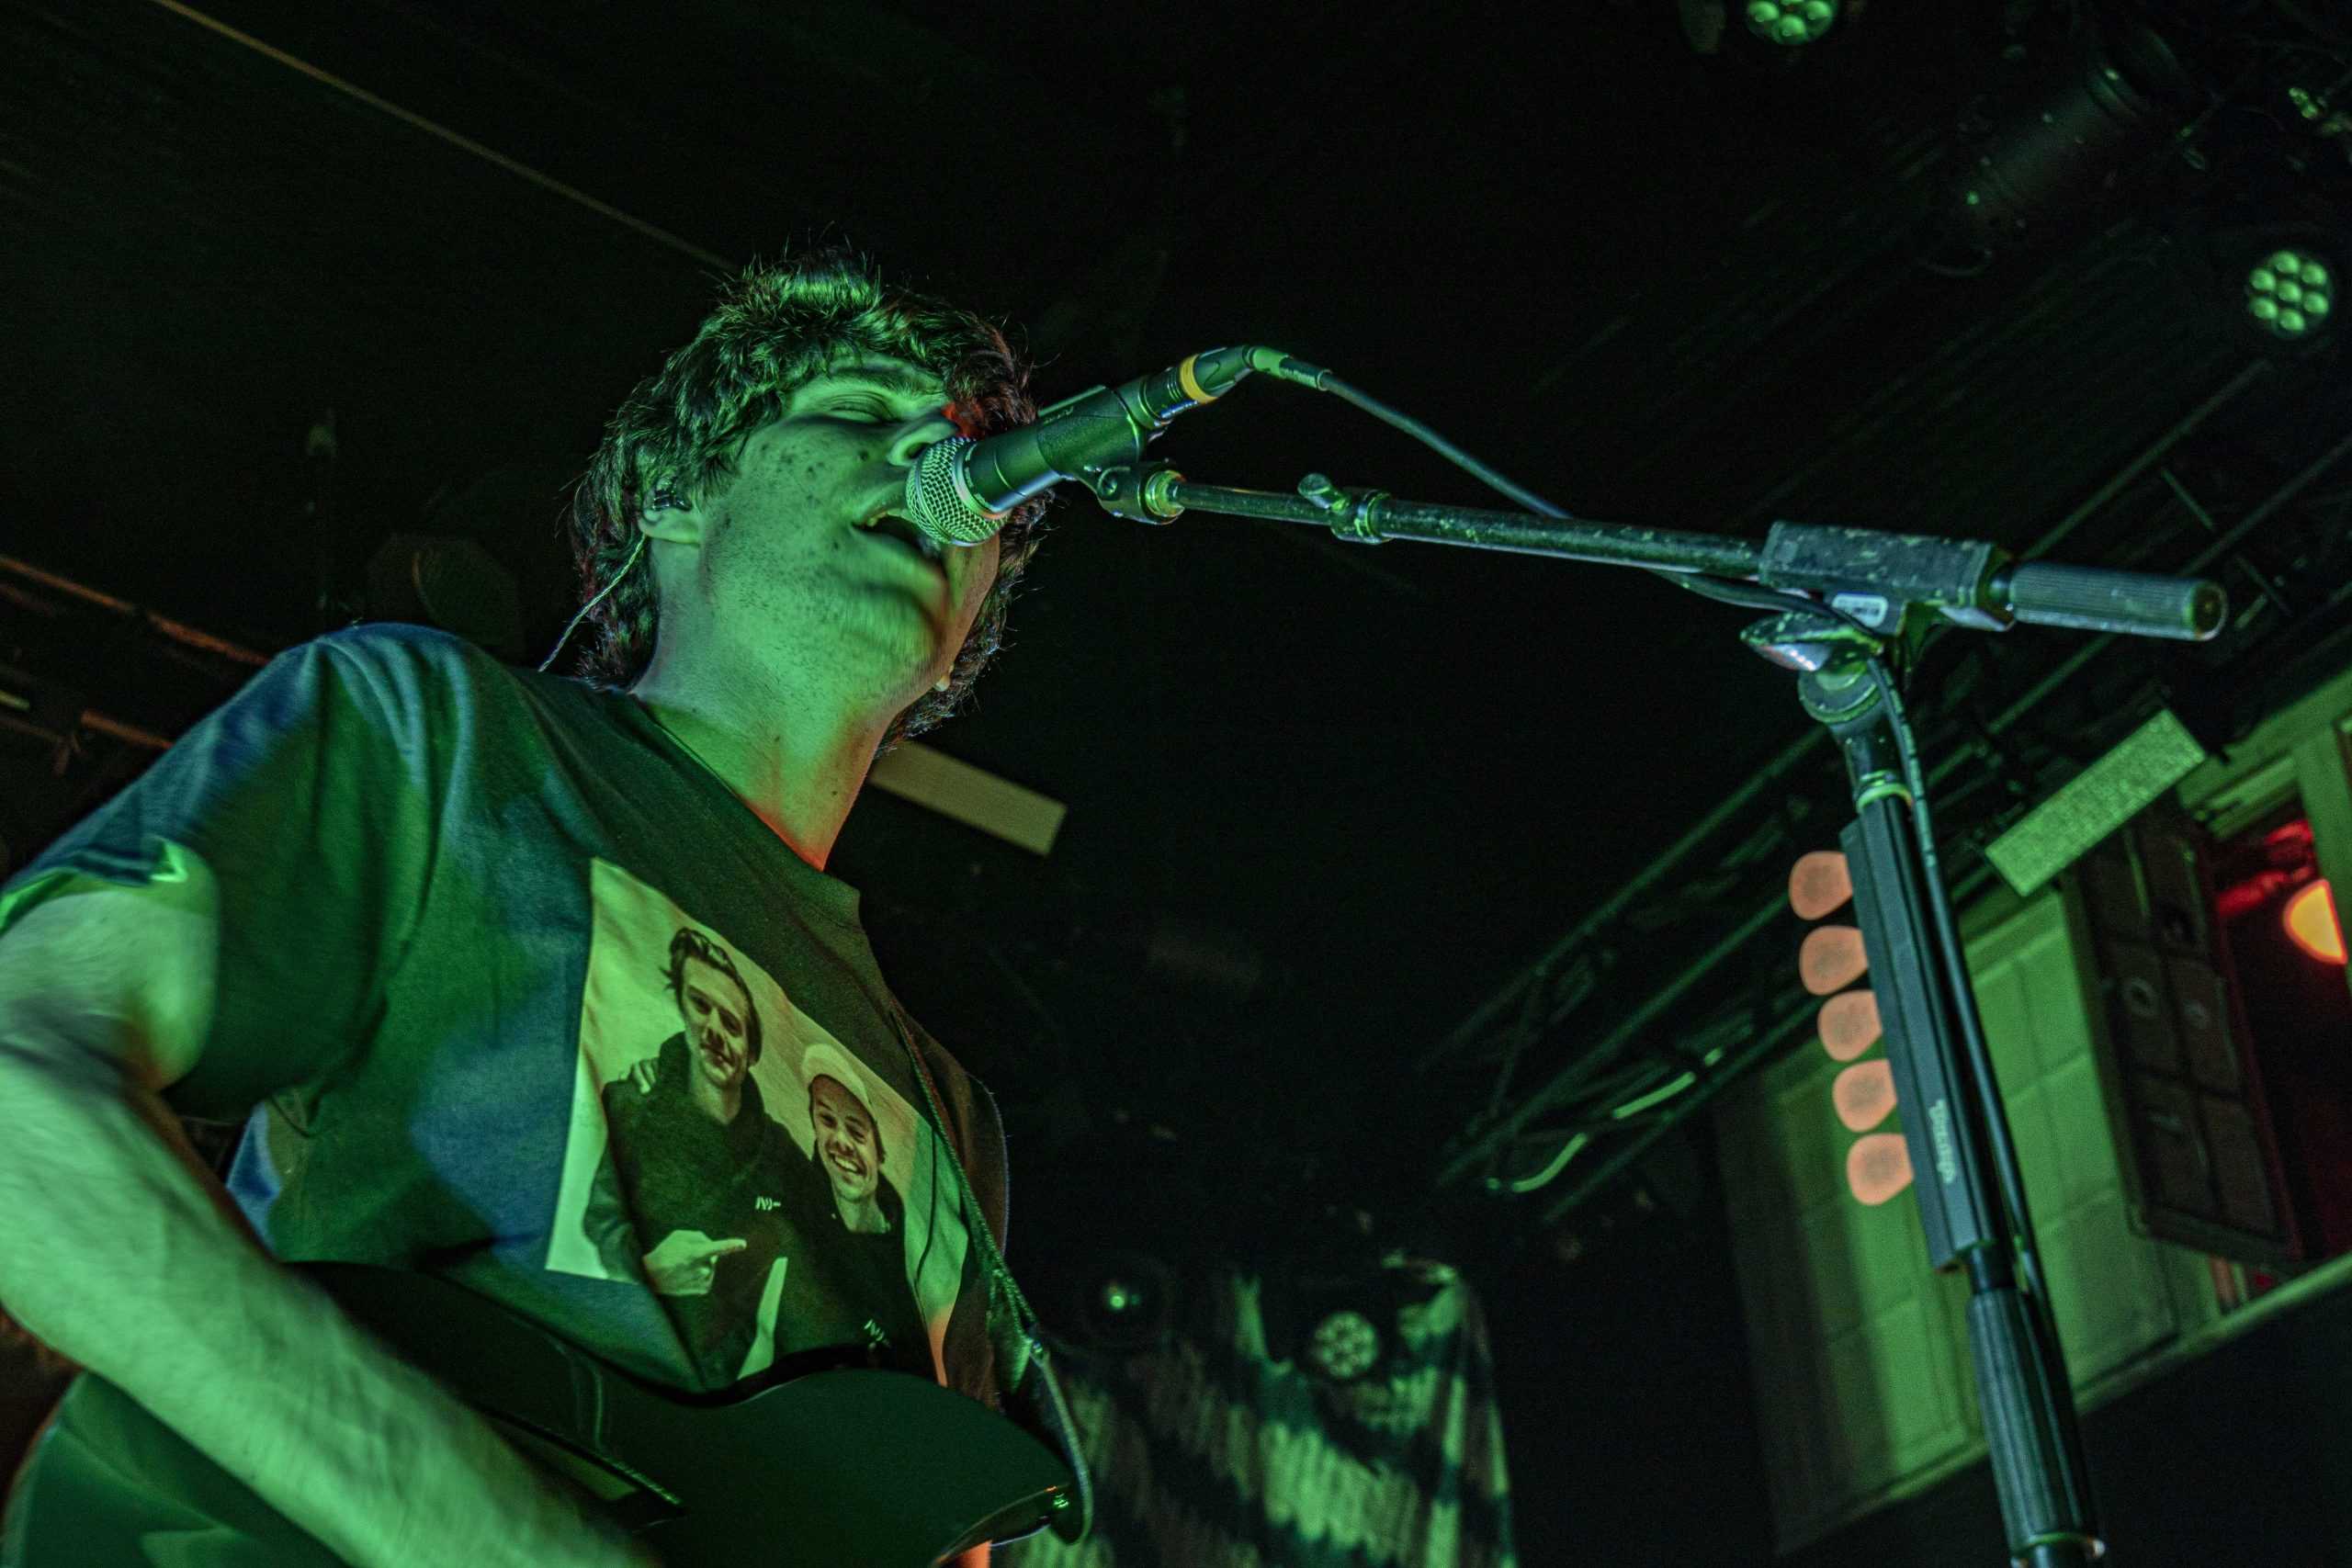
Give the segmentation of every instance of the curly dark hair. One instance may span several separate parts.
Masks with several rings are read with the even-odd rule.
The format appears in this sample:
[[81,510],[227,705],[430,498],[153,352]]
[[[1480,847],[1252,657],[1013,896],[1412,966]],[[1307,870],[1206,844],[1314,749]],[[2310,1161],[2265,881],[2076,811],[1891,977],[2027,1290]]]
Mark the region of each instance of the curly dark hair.
[[[963,434],[983,436],[1035,422],[1037,409],[1026,388],[1031,367],[996,324],[929,295],[884,284],[870,257],[832,246],[764,264],[756,260],[723,286],[717,304],[689,342],[633,389],[607,423],[604,440],[571,494],[569,535],[585,603],[620,576],[618,585],[589,614],[597,634],[581,663],[582,674],[624,686],[646,670],[655,647],[660,604],[651,570],[628,570],[645,493],[664,485],[690,500],[732,471],[743,439],[783,413],[792,394],[848,354],[877,354],[910,361],[941,376]],[[999,574],[952,666],[947,690],[929,692],[893,719],[876,754],[948,718],[1002,646],[1011,600],[1043,533],[1043,500],[1018,508],[1001,528]]]

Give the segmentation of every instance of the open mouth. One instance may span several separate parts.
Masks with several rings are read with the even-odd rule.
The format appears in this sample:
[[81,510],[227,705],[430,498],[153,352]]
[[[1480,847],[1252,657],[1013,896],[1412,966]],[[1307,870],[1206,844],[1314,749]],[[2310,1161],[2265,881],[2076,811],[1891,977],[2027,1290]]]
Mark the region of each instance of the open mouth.
[[911,521],[895,513],[883,512],[858,525],[862,531],[893,540],[934,563],[941,562],[943,552],[939,543],[916,526]]

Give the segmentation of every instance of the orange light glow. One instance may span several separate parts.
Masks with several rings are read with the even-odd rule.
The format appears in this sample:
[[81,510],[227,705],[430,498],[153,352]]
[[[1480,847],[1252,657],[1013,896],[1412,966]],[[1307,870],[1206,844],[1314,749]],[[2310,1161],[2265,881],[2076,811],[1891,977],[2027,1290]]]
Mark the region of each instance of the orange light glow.
[[1842,906],[1852,897],[1852,886],[1846,855],[1837,851],[1814,851],[1801,857],[1792,868],[1789,886],[1789,901],[1793,911],[1803,919],[1817,919]]
[[2281,913],[2282,925],[2290,938],[2305,952],[2320,961],[2340,964],[2346,963],[2346,947],[2328,882],[2322,878],[2310,883],[2290,898]]
[[1879,1124],[1894,1111],[1897,1098],[1889,1060],[1882,1057],[1847,1066],[1838,1074],[1833,1086],[1833,1103],[1841,1121],[1849,1131],[1866,1132]]
[[1847,1171],[1849,1190],[1864,1204],[1878,1205],[1889,1201],[1911,1184],[1914,1174],[1903,1135],[1892,1133],[1871,1133],[1858,1139],[1849,1151]]
[[1849,925],[1823,925],[1809,931],[1799,947],[1799,976],[1806,989],[1815,996],[1827,996],[1840,990],[1860,977],[1869,965],[1860,930]]
[[1826,999],[1817,1014],[1817,1035],[1829,1055],[1838,1062],[1852,1061],[1877,1042],[1883,1032],[1883,1024],[1873,991],[1865,988],[1841,992]]

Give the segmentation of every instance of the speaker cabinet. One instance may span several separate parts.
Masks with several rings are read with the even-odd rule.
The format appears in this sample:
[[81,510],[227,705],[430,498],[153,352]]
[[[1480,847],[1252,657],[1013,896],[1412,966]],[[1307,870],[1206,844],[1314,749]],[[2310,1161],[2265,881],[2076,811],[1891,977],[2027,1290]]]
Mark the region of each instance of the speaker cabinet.
[[2332,978],[2339,1017],[2300,1008],[2279,1017],[2271,996],[2248,1008],[2246,954],[2268,963],[2264,923],[2278,926],[2267,906],[2225,911],[2216,877],[2233,887],[2285,823],[2269,822],[2223,844],[2174,807],[2159,807],[2143,813],[2089,852],[2066,879],[2071,916],[2096,976],[2102,1066],[2137,1224],[2151,1235],[2269,1269],[2291,1271],[2334,1251],[2318,1191],[2346,1179],[2346,1169],[2301,1171],[2314,1162],[2344,1166],[2345,1147],[2300,1137],[2278,1117],[2281,1091],[2309,1077],[2297,1065],[2317,1037],[2335,1032],[2338,1057],[2352,1058],[2352,1002],[2339,965]]

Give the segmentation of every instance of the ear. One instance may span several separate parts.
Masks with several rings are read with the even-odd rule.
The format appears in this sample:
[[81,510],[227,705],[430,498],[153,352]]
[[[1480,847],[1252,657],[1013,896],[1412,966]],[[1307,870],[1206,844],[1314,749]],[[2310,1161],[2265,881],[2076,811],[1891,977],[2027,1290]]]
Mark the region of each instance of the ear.
[[662,484],[653,485],[641,506],[639,529],[646,537],[665,542],[695,545],[703,543],[706,518],[698,506],[681,498],[672,488]]

